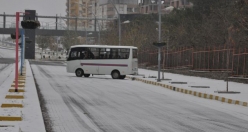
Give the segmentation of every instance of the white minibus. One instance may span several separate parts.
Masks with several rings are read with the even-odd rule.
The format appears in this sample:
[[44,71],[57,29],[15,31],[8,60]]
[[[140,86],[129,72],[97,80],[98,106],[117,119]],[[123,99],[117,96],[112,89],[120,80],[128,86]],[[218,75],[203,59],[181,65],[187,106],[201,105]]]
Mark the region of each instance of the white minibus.
[[138,64],[137,51],[137,47],[131,46],[119,46],[97,45],[75,45],[70,47],[70,49],[67,53],[67,72],[70,73],[75,73],[77,77],[88,77],[91,75],[89,74],[96,75],[111,75],[113,79],[123,79],[128,75],[137,75],[138,73]]

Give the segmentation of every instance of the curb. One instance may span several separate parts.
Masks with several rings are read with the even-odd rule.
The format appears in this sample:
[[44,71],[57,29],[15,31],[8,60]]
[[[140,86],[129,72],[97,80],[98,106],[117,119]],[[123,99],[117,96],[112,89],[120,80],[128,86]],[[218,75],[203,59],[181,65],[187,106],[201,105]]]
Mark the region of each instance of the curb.
[[0,132],[22,132],[19,126],[17,125],[0,125]]
[[0,121],[22,121],[22,117],[6,116],[0,116]]
[[[25,90],[21,87],[19,87],[18,90],[18,92],[25,92]],[[15,92],[15,90],[16,89],[13,88],[9,89],[8,93],[9,92]]]
[[3,104],[2,103],[1,108],[5,108],[14,107],[23,108],[23,104]]
[[[18,83],[18,87],[25,87],[25,83]],[[11,87],[15,87],[15,84],[12,84]]]
[[[0,116],[0,121],[8,121],[10,124],[10,122],[14,122],[18,121],[18,122],[23,120],[22,113],[22,108],[24,108],[24,104],[14,100],[22,100],[24,99],[24,95],[25,89],[24,91],[26,79],[26,69],[25,67],[26,63],[24,63],[24,66],[22,75],[21,75],[19,70],[18,77],[18,83],[17,81],[18,88],[18,92],[15,92],[15,79],[14,79],[12,84],[11,85],[10,89],[9,89],[7,94],[5,97],[5,99],[7,102],[1,104],[1,108],[0,110],[5,110],[3,109],[10,110],[20,110],[20,113],[17,115],[14,114],[14,112],[8,112],[3,115]],[[21,132],[21,128],[20,127],[15,125],[13,126],[7,125],[3,125],[4,130],[8,130],[13,129],[13,130]],[[1,113],[2,114],[5,112]],[[6,124],[8,124],[7,122]],[[1,125],[0,127],[1,129]]]
[[24,99],[24,96],[22,95],[6,95],[5,99]]
[[174,91],[195,96],[206,99],[214,100],[225,103],[239,105],[243,106],[248,107],[248,103],[246,102],[241,101],[237,100],[230,99],[223,97],[218,96],[210,94],[203,93],[195,91],[185,89],[176,87],[169,85],[156,82],[134,77],[126,76],[126,78],[130,78],[129,79],[143,82],[147,84],[151,84],[156,86],[160,86],[166,88],[167,88]]

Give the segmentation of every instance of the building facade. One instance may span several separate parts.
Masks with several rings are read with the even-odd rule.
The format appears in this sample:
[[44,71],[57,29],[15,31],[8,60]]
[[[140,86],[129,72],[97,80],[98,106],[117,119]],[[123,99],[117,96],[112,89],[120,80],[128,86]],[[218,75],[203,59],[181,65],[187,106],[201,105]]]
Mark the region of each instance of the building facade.
[[[96,12],[98,8],[99,4],[98,3],[99,0],[67,0],[66,5],[67,9],[66,7],[67,18],[68,17],[72,19],[67,19],[66,22],[67,28],[71,30],[75,30],[86,31],[86,36],[80,36],[79,34],[78,38],[80,43],[89,44],[90,44],[92,38],[90,37],[91,31],[92,31],[96,30],[95,25],[96,25],[95,22],[97,22],[93,19],[96,18]],[[88,18],[92,18],[93,20],[89,19],[91,20],[87,19]],[[86,19],[81,19],[82,18],[84,18]],[[76,19],[79,18],[81,18],[80,19]],[[59,21],[61,21],[60,19]]]
[[[109,20],[97,20],[97,18],[107,19],[110,18],[118,18],[118,13],[121,14],[136,14],[140,13],[139,5],[138,4],[138,0],[67,0],[66,7],[67,5],[66,13],[67,11],[67,17],[73,17],[73,19],[71,19],[67,20],[67,24],[70,30],[76,29],[77,27],[77,30],[87,30],[88,32],[93,31],[99,31],[104,30],[107,28],[108,22],[112,21],[113,20],[107,21]],[[92,18],[91,20],[76,20],[75,17]],[[88,35],[88,39],[90,38]]]
[[[96,13],[96,8],[97,10],[99,3],[98,5],[98,0],[67,0],[66,4],[67,10],[66,8],[67,16],[68,17],[77,17],[90,18],[94,18]],[[69,19],[71,20],[67,20],[67,24],[70,29],[74,29],[76,25],[78,30],[86,30],[86,28],[89,28],[89,30],[92,30],[92,23],[94,23],[94,20],[81,20]]]
[[[180,9],[193,6],[193,4],[188,1],[190,0],[161,0],[162,1],[161,8],[161,13],[169,13],[173,8],[177,8]],[[158,2],[159,0],[141,0],[140,4],[139,2],[140,11],[143,15],[144,14],[158,13]]]
[[170,0],[170,6],[174,6],[173,7],[181,9],[182,8],[191,7],[194,5],[190,2],[188,1],[190,0]]
[[[118,18],[118,13],[121,14],[136,14],[140,13],[139,11],[138,0],[99,0],[99,9],[97,13],[100,18]],[[101,23],[102,27],[103,30],[107,28],[108,21],[104,20],[103,20],[99,23]]]

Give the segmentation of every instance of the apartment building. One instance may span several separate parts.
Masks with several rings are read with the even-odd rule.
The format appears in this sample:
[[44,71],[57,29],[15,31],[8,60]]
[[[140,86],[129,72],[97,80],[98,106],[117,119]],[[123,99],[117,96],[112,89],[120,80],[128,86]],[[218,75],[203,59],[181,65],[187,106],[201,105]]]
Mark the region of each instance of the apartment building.
[[191,7],[194,5],[190,2],[188,1],[190,0],[170,0],[170,6],[174,6],[173,7],[181,9],[182,8]]
[[[118,17],[118,13],[121,14],[138,14],[139,12],[138,0],[99,0],[99,11],[98,9],[97,15],[102,18],[116,18]],[[102,22],[101,20],[101,24],[104,30],[105,27],[106,28],[108,22],[103,20]]]
[[[98,4],[98,0],[67,0],[66,4],[67,10],[66,8],[67,16],[68,17],[77,17],[94,18],[96,13],[96,11]],[[69,29],[73,29],[77,26],[78,29],[85,30],[85,28],[89,28],[89,31],[92,27],[92,23],[94,23],[94,20],[77,20],[71,19],[67,21],[67,25],[71,28]]]
[[[140,12],[141,14],[145,14],[158,13],[158,4],[157,4],[159,0],[141,0],[140,4],[139,2]],[[171,0],[162,0],[162,4],[161,6],[162,12],[166,7],[170,6],[170,2],[169,1]]]
[[[81,18],[95,18],[96,11],[98,7],[99,4],[98,3],[99,0],[67,0],[66,3],[66,9],[67,17],[75,17],[72,19],[67,19],[66,23],[68,28],[71,30],[75,30],[75,29],[83,31],[87,31],[87,35],[89,34],[89,36],[81,36],[79,34],[78,38],[80,43],[88,44],[92,43],[91,42],[90,32],[96,30],[94,27],[95,20],[79,19],[75,19],[76,17]],[[61,20],[58,21],[61,23]]]
[[[194,5],[188,1],[190,0],[161,0],[162,3],[161,8],[161,13],[169,13],[170,9],[175,8],[182,9],[180,8],[190,7]],[[158,1],[160,0],[141,0],[141,2],[139,4],[140,8],[140,12],[143,14],[158,13]]]
[[70,29],[75,29],[76,26],[78,31],[79,30],[86,30],[90,32],[95,30],[97,31],[101,30],[105,30],[109,21],[105,20],[99,20],[93,19],[96,18],[116,18],[118,17],[118,13],[121,14],[136,14],[140,13],[138,2],[140,0],[67,0],[66,6],[67,6],[66,12],[68,17],[78,17],[93,18],[92,20],[77,20],[77,22],[73,19],[68,20],[67,23]]

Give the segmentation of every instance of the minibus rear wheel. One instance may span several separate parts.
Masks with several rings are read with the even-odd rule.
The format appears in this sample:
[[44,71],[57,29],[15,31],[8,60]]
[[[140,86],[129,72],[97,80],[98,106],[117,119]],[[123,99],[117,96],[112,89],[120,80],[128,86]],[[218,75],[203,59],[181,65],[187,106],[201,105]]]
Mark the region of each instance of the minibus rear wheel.
[[89,77],[91,75],[89,74],[84,74],[84,77]]
[[113,70],[115,71],[112,71],[111,75],[113,79],[120,79],[120,72],[117,70]]
[[124,79],[126,76],[127,75],[122,75],[121,74],[120,79]]

